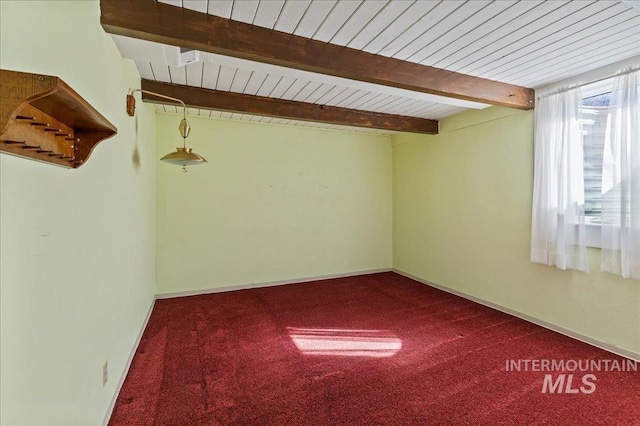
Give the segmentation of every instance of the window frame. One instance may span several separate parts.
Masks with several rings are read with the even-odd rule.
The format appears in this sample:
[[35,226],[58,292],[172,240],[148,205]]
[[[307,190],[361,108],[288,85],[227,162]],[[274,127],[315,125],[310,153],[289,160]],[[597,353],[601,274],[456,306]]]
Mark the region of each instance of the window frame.
[[[601,248],[613,248],[611,247],[603,247],[601,235],[601,223],[598,222],[603,216],[584,215],[585,221],[584,225],[585,229],[585,245],[588,247],[603,249]],[[613,84],[614,77],[611,77],[592,83],[581,86],[581,98],[582,100],[596,96],[603,95],[610,92]],[[585,178],[583,175],[583,183]]]

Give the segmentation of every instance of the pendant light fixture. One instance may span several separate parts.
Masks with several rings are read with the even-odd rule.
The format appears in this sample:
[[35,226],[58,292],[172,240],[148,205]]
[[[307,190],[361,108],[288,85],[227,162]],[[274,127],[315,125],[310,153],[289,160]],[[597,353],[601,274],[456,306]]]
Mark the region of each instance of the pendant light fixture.
[[176,147],[176,152],[172,152],[162,157],[160,160],[173,165],[181,165],[183,172],[187,172],[187,166],[192,165],[197,165],[208,162],[203,157],[193,152],[191,148],[186,148],[186,140],[190,131],[190,126],[186,118],[186,105],[182,100],[142,89],[133,89],[128,93],[126,106],[128,115],[133,116],[135,112],[135,99],[132,93],[139,92],[146,93],[155,96],[173,101],[181,104],[183,109],[183,117],[179,125],[179,132],[183,139],[183,147]]

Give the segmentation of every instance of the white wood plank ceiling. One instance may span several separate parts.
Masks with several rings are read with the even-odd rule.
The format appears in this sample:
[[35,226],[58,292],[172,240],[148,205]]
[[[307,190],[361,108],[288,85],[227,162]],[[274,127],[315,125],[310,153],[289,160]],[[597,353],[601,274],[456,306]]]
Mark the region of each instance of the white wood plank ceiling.
[[[531,88],[540,87],[612,63],[640,55],[640,8],[634,7],[633,2],[607,0],[549,1],[467,0],[156,0],[166,3],[283,32],[385,56]],[[177,48],[113,35],[123,56],[134,59],[143,78],[192,86],[394,114],[434,119],[441,119],[469,108],[482,108],[486,105],[401,90],[200,52],[200,62],[179,66]]]

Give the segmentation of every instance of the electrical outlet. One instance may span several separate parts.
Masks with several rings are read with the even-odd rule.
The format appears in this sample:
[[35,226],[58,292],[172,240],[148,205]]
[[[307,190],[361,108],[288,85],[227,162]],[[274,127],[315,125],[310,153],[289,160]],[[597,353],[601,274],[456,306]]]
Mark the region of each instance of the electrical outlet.
[[108,361],[105,361],[104,365],[103,366],[102,378],[102,382],[103,388],[106,384],[108,379]]

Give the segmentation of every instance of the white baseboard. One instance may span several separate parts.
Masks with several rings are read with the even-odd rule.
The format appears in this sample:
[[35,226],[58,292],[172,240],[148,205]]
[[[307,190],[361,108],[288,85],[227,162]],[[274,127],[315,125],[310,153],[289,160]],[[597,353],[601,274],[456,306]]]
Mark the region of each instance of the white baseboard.
[[427,285],[444,291],[511,315],[572,338],[615,354],[632,360],[640,362],[640,354],[609,344],[582,334],[528,315],[482,299],[458,291],[441,285],[430,282],[400,270],[394,268],[393,272]]
[[112,398],[102,423],[103,426],[107,426],[113,411],[117,398],[119,395],[125,379],[129,370],[135,354],[147,325],[155,303],[155,299],[153,299],[149,307],[144,321],[140,329],[134,345],[133,346],[119,380],[114,391]]
[[254,283],[239,285],[188,291],[167,293],[156,294],[156,300],[188,296],[207,294],[240,290],[275,286],[308,282],[329,279],[340,278],[363,275],[393,271],[390,267],[383,269],[378,269],[352,272],[311,277],[298,278],[294,279]]
[[321,276],[269,282],[253,283],[242,285],[224,287],[181,292],[171,293],[157,294],[154,299],[149,308],[136,340],[132,348],[125,366],[115,390],[108,408],[103,420],[102,425],[107,426],[113,411],[115,404],[131,365],[134,356],[146,328],[156,300],[163,299],[187,296],[231,291],[245,289],[283,285],[288,284],[301,283],[327,279],[364,275],[391,271],[391,268],[379,269]]
[[[591,345],[626,358],[640,362],[640,354],[620,348],[582,334],[528,315],[450,288],[427,281],[418,277],[397,269],[387,268],[346,273],[268,282],[255,283],[181,292],[157,294],[154,300],[196,295],[224,292],[230,291],[308,282],[321,280],[379,273],[391,271],[424,284],[461,297],[508,314]],[[115,390],[110,404],[104,418],[103,426],[108,424],[117,399],[141,339],[150,317],[154,304],[151,303],[144,321]]]

